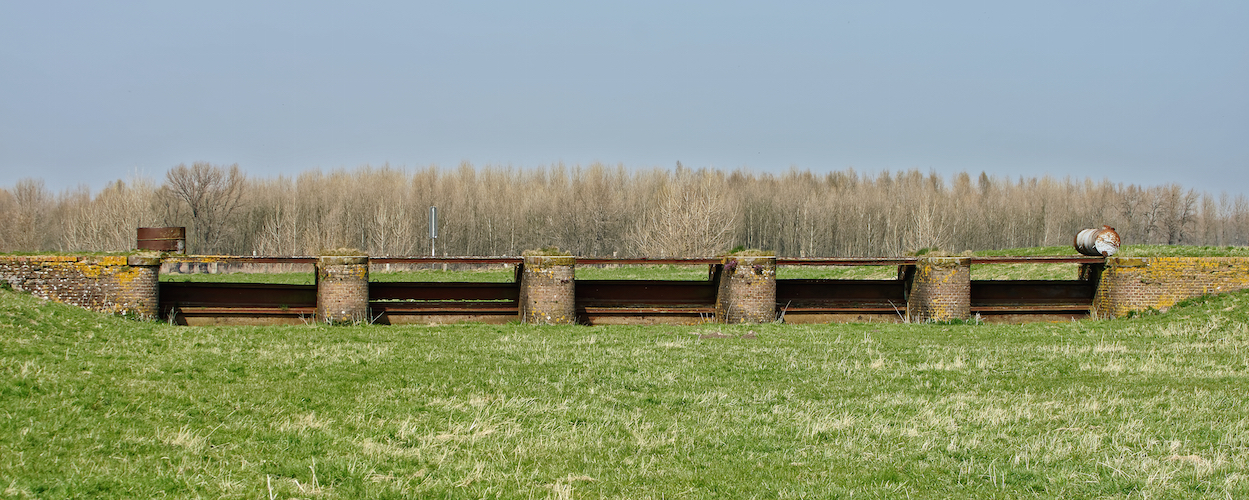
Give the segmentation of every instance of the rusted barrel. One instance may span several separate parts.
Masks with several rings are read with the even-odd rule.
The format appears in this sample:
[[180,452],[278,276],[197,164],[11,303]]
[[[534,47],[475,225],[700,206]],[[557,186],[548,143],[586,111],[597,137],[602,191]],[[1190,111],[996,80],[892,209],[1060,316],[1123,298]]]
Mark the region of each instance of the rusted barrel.
[[137,228],[137,249],[142,250],[150,250],[166,252],[186,253],[186,242],[185,227],[157,227],[155,228]]
[[1117,253],[1121,242],[1120,237],[1114,228],[1104,225],[1100,228],[1084,229],[1077,234],[1074,240],[1074,248],[1083,255],[1109,257]]

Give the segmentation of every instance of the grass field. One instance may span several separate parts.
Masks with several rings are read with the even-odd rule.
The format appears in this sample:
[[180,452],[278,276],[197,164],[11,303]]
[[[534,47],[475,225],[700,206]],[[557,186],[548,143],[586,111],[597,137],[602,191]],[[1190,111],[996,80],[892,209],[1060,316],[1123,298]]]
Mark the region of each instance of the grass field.
[[0,497],[9,498],[678,498],[1249,498],[1249,293],[1194,300],[1169,312],[1130,319],[1023,325],[920,325],[898,324],[615,327],[500,325],[414,326],[180,327],[101,315],[0,290]]

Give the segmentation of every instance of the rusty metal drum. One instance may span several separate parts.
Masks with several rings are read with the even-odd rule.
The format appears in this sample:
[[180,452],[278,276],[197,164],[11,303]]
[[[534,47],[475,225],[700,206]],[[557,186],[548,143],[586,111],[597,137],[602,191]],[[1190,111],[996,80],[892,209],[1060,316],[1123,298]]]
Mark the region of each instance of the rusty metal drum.
[[1084,229],[1077,234],[1074,240],[1074,248],[1083,255],[1109,257],[1117,253],[1121,243],[1120,237],[1114,228],[1104,225],[1100,228]]
[[137,228],[137,250],[149,250],[165,252],[186,253],[186,234],[185,227],[158,227],[154,228]]

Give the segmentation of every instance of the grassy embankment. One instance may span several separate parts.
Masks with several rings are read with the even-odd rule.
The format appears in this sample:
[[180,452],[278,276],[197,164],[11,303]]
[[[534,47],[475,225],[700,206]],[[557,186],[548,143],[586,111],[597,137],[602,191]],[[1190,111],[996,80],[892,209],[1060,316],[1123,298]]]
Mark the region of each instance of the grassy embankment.
[[498,325],[355,327],[181,327],[123,320],[0,290],[0,489],[5,497],[397,498],[401,497],[858,498],[1248,498],[1249,478],[1249,292],[1199,299],[1167,312],[1128,319],[1021,325],[914,325],[900,324],[613,327]]

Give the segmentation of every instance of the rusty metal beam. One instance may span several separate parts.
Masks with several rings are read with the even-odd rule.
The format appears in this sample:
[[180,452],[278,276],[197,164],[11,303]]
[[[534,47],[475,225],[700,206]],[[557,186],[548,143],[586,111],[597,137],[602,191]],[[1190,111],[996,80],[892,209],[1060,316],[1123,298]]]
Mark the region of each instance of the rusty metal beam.
[[861,258],[799,258],[777,257],[777,265],[806,266],[881,266],[914,265],[918,259],[917,257]]
[[[914,265],[919,257],[817,258],[777,257],[777,265],[808,266],[881,266]],[[164,258],[165,262],[180,263],[208,263],[217,262],[240,263],[294,263],[315,264],[318,258],[314,256],[239,256],[217,255],[189,255],[185,256],[169,255]],[[398,257],[385,256],[369,258],[371,264],[442,264],[519,264],[524,261],[522,257],[478,257],[470,256],[448,257]],[[721,262],[720,257],[674,258],[596,258],[578,257],[576,263],[586,265],[698,265],[717,264]],[[982,257],[971,257],[972,264],[1039,263],[1067,263],[1096,264],[1106,262],[1104,257],[1072,256],[986,256]]]
[[511,264],[515,265],[523,262],[523,258],[519,257],[470,257],[466,256],[458,257],[395,257],[386,256],[382,257],[374,257],[370,258],[370,264],[440,264],[444,263],[451,264]]
[[668,308],[678,306],[715,306],[717,288],[713,282],[707,281],[624,280],[578,280],[575,288],[576,302],[579,308],[592,307],[653,307]]
[[175,307],[304,307],[316,307],[316,285],[265,284],[261,283],[206,283],[184,282],[161,282],[159,295],[162,312]]
[[1009,264],[1018,263],[1041,264],[1058,264],[1067,263],[1090,264],[1100,264],[1105,263],[1105,257],[1071,256],[987,256],[985,257],[971,257],[971,264]]
[[273,263],[308,264],[315,264],[318,257],[304,256],[280,257],[274,256],[236,256],[214,255],[199,255],[177,256],[168,255],[163,257],[162,261],[168,263],[262,263],[266,264]]
[[717,264],[721,263],[721,258],[584,258],[578,257],[576,261],[577,265],[698,265]]
[[518,304],[514,302],[510,303],[490,302],[457,302],[447,301],[425,302],[388,302],[370,301],[370,308],[373,313],[408,314],[454,314],[458,315],[467,314],[518,314]]
[[905,289],[905,282],[898,280],[832,280],[810,279],[777,279],[777,300],[778,310],[809,312],[893,312],[906,309]]

